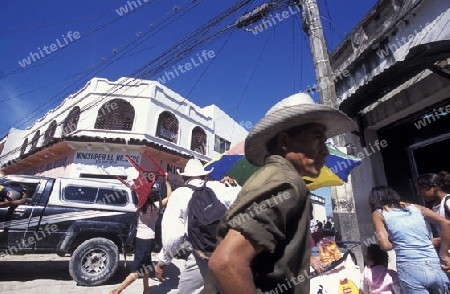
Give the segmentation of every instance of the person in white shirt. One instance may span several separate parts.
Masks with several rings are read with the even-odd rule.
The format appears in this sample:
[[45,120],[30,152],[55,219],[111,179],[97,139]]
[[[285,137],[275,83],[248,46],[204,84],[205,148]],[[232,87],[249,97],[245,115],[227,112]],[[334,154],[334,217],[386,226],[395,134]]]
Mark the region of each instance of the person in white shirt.
[[[155,268],[156,277],[161,281],[165,280],[162,277],[165,267],[170,264],[172,260],[179,250],[187,235],[188,217],[188,205],[194,191],[188,187],[180,187],[173,192],[165,210],[162,222],[162,236],[163,248],[158,256],[159,261]],[[241,188],[233,179],[226,177],[219,181],[208,181],[207,176],[212,170],[205,170],[198,159],[190,159],[187,164],[183,173],[178,170],[177,172],[184,177],[186,185],[191,185],[197,187],[205,185],[213,190],[218,200],[228,209],[234,201]],[[178,288],[179,294],[193,294],[200,293],[203,288],[204,281],[203,278],[206,274],[208,270],[208,260],[200,258],[197,254],[191,253],[189,255],[184,268],[180,276]]]

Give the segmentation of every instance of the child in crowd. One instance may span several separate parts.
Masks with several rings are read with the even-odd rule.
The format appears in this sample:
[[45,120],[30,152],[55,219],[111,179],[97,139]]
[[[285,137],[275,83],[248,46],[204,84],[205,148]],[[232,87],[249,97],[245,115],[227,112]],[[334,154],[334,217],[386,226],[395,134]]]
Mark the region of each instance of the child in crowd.
[[367,264],[363,272],[362,276],[363,282],[362,280],[363,289],[364,293],[369,294],[386,294],[391,293],[400,294],[401,292],[400,287],[398,280],[397,273],[391,269],[387,269],[388,263],[388,256],[387,252],[383,251],[378,244],[371,244],[367,249],[367,253],[365,258]]

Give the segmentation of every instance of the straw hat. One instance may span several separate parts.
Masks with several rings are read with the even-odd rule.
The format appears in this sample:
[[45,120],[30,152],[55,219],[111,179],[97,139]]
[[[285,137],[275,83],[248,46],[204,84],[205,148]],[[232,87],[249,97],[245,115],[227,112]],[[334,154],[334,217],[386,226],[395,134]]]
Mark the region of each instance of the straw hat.
[[267,147],[268,142],[279,133],[301,125],[312,123],[320,124],[326,127],[326,137],[332,137],[350,131],[358,129],[356,124],[347,116],[342,112],[334,108],[320,104],[316,104],[310,96],[304,93],[298,93],[282,100],[276,104],[266,113],[265,117],[260,120],[250,132],[245,141],[245,156],[250,163],[256,166],[263,166],[266,158],[269,154]]
[[210,168],[212,169],[206,171],[203,166],[199,159],[190,159],[187,163],[183,173],[181,173],[177,168],[177,173],[183,176],[192,177],[202,176],[207,175],[212,172],[214,168]]

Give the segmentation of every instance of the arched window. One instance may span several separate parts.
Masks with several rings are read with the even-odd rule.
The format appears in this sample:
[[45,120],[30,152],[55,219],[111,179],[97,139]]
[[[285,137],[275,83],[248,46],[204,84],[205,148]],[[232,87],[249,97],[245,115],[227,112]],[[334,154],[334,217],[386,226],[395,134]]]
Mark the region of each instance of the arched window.
[[25,138],[25,139],[20,150],[20,156],[22,156],[25,152],[26,148],[28,144],[28,138]]
[[47,144],[54,136],[56,131],[57,124],[55,120],[53,120],[50,124],[46,131],[45,132],[44,137],[44,141],[43,145]]
[[36,148],[38,142],[40,137],[40,130],[37,130],[35,134],[32,139],[31,144],[31,150],[35,148]]
[[69,113],[64,121],[63,127],[62,134],[65,135],[69,134],[74,131],[77,130],[77,125],[79,120],[80,114],[80,107],[76,106],[72,108],[72,109]]
[[191,148],[191,150],[195,151],[204,155],[206,155],[206,134],[204,130],[200,127],[196,126],[192,131]]
[[165,111],[160,114],[157,127],[156,136],[167,140],[176,143],[178,138],[178,132],[179,124],[177,119],[174,114],[171,113],[167,111]]
[[132,129],[135,113],[134,107],[128,102],[122,99],[114,99],[107,102],[100,107],[94,129],[120,130],[126,130],[131,131]]

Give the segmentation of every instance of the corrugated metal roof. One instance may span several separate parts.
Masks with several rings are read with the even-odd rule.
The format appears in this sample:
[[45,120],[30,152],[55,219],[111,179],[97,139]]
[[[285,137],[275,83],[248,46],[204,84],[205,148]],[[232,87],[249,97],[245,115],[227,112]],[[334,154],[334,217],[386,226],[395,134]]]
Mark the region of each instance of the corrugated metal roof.
[[381,73],[372,77],[371,81],[362,85],[348,98],[341,102],[339,108],[348,115],[352,117],[359,111],[381,98],[386,94],[427,68],[432,68],[435,63],[450,57],[450,40],[445,40],[419,45],[411,48],[404,60],[396,63]]

